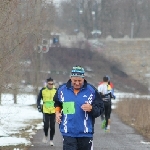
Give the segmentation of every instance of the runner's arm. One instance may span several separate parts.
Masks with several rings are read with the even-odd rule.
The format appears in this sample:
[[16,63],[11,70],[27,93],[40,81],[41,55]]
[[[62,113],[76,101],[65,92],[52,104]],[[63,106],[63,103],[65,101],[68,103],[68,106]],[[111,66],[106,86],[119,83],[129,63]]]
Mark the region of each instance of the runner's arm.
[[102,99],[100,95],[96,89],[95,94],[95,98],[92,103],[92,108],[91,112],[93,117],[95,117],[95,118],[100,116],[104,111],[104,104]]
[[62,104],[59,100],[58,95],[58,90],[57,90],[53,98],[55,110],[56,112],[60,112],[62,109]]
[[37,102],[37,108],[39,106],[40,108],[41,104],[41,99],[43,99],[42,93],[42,89],[41,89],[38,95]]

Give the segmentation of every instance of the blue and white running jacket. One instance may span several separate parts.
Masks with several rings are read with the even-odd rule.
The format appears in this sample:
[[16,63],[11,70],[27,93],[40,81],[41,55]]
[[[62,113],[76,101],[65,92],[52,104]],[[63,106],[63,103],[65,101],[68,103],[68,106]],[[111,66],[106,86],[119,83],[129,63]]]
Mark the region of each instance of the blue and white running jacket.
[[[61,85],[58,89],[54,97],[55,105],[53,106],[62,108],[62,113],[61,122],[59,127],[61,132],[63,136],[78,137],[93,137],[94,132],[94,128],[95,118],[100,116],[103,113],[104,109],[104,105],[102,100],[96,88],[89,84],[88,84],[86,80],[85,79],[84,84],[83,86],[77,95],[74,94],[74,91],[72,86],[71,85],[71,80],[70,80],[65,84]],[[88,103],[92,105],[92,109],[91,112],[82,111],[81,106],[86,103]]]

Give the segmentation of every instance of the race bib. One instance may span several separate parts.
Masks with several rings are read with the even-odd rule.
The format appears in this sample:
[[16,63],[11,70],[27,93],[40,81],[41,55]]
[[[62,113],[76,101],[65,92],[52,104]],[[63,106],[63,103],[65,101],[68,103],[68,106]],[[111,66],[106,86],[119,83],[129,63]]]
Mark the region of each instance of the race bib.
[[63,113],[66,114],[75,114],[75,107],[74,104],[75,106],[74,102],[63,102]]
[[54,107],[54,101],[47,101],[49,102],[45,102],[46,109],[47,108]]

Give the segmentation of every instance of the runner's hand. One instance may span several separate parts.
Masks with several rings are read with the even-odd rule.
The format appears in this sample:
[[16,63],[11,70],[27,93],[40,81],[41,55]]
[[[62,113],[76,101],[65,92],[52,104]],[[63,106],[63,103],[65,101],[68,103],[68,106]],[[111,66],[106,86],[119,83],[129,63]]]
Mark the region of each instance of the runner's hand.
[[92,109],[92,105],[91,105],[87,103],[85,104],[84,104],[80,107],[84,110],[82,111],[86,111],[90,112]]
[[62,117],[61,113],[57,112],[56,112],[56,121],[59,125],[61,122],[61,115]]
[[41,112],[42,112],[41,107],[42,106],[38,106],[38,111]]
[[114,94],[113,99],[116,99],[116,96]]

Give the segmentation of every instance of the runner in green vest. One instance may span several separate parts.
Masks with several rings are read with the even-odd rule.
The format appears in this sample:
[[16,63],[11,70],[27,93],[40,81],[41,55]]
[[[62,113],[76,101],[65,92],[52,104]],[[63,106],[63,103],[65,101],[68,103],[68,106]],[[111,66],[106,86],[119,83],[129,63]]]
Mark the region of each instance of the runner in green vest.
[[[37,105],[38,111],[43,113],[43,117],[44,129],[43,128],[44,132],[43,143],[47,143],[48,141],[48,131],[50,127],[50,140],[49,142],[51,146],[54,146],[53,140],[55,132],[55,110],[53,98],[56,92],[56,88],[54,87],[54,83],[52,78],[48,78],[46,83],[47,83],[46,87],[44,87],[40,90],[37,100]],[[41,105],[41,100],[43,101],[43,105]]]

